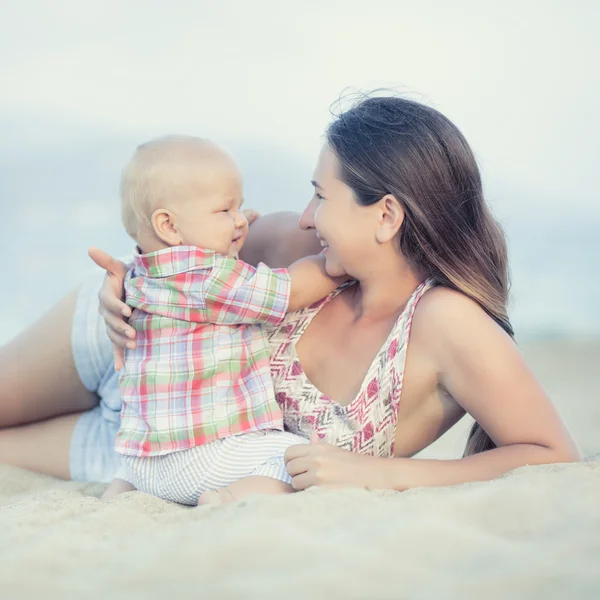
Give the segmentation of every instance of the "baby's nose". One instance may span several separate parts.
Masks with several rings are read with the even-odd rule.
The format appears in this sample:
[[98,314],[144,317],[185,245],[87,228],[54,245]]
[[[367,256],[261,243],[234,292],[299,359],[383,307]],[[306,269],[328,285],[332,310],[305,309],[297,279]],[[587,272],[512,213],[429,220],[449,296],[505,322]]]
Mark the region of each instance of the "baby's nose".
[[236,219],[235,224],[237,228],[244,228],[248,223],[247,219],[243,212],[242,211],[238,211],[236,217]]

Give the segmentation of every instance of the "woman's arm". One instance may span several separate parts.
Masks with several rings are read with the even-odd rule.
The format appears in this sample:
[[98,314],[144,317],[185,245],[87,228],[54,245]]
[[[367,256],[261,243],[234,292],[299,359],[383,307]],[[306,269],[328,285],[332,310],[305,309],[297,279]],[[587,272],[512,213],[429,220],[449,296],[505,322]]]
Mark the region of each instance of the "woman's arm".
[[400,490],[421,486],[454,484],[463,482],[492,479],[514,468],[525,465],[578,461],[581,457],[574,442],[553,405],[527,366],[515,343],[477,304],[460,293],[444,288],[436,288],[423,297],[415,315],[413,336],[420,327],[419,334],[427,336],[427,344],[438,367],[440,385],[480,424],[498,447],[490,451],[456,460],[396,459],[385,465],[383,474],[389,488]]
[[455,460],[440,460],[405,458],[379,458],[356,454],[315,440],[309,445],[292,446],[286,453],[287,469],[293,477],[292,485],[299,490],[315,485],[347,485],[403,491],[414,487],[450,485],[474,481],[491,480],[519,466],[577,461],[580,455],[571,437],[554,407],[525,363],[515,343],[477,304],[459,293],[440,287],[428,292],[418,306],[412,326],[412,336],[425,336],[427,345],[437,366],[440,385],[482,426],[498,447],[483,453]]

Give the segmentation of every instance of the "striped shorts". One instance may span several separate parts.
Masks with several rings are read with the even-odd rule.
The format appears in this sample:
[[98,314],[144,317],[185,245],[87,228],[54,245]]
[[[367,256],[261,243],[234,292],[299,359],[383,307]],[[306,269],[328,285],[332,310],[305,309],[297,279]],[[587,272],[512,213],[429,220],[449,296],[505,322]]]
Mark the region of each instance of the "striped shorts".
[[139,490],[172,502],[188,505],[196,505],[200,496],[203,492],[224,487],[244,477],[251,476],[264,476],[290,483],[291,479],[284,464],[284,455],[287,448],[292,445],[308,443],[307,439],[287,432],[279,431],[258,431],[224,438],[211,443],[164,455],[147,457],[122,456],[120,469],[116,476],[129,482]]

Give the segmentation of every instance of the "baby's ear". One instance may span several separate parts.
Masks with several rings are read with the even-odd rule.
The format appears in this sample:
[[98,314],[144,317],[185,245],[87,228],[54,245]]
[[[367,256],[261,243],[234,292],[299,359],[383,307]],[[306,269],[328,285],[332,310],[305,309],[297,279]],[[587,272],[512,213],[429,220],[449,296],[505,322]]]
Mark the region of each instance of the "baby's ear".
[[151,219],[151,224],[155,234],[162,242],[171,247],[181,245],[182,240],[176,225],[174,216],[169,210],[160,208],[153,212]]

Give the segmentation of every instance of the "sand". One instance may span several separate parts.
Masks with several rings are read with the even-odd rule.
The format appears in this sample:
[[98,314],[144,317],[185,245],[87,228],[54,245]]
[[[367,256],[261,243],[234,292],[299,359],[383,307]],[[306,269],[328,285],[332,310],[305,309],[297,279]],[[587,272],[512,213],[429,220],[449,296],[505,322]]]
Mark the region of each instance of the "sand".
[[[588,461],[577,464],[520,468],[494,481],[441,488],[421,488],[402,493],[310,490],[293,496],[258,498],[227,507],[194,509],[179,507],[139,493],[126,494],[109,504],[97,500],[104,486],[60,481],[8,467],[0,467],[0,597],[9,599],[32,598],[176,598],[189,594],[195,598],[244,598],[455,599],[600,599],[600,341],[524,344],[524,352],[563,415]],[[461,453],[463,422],[423,454],[443,458]]]

